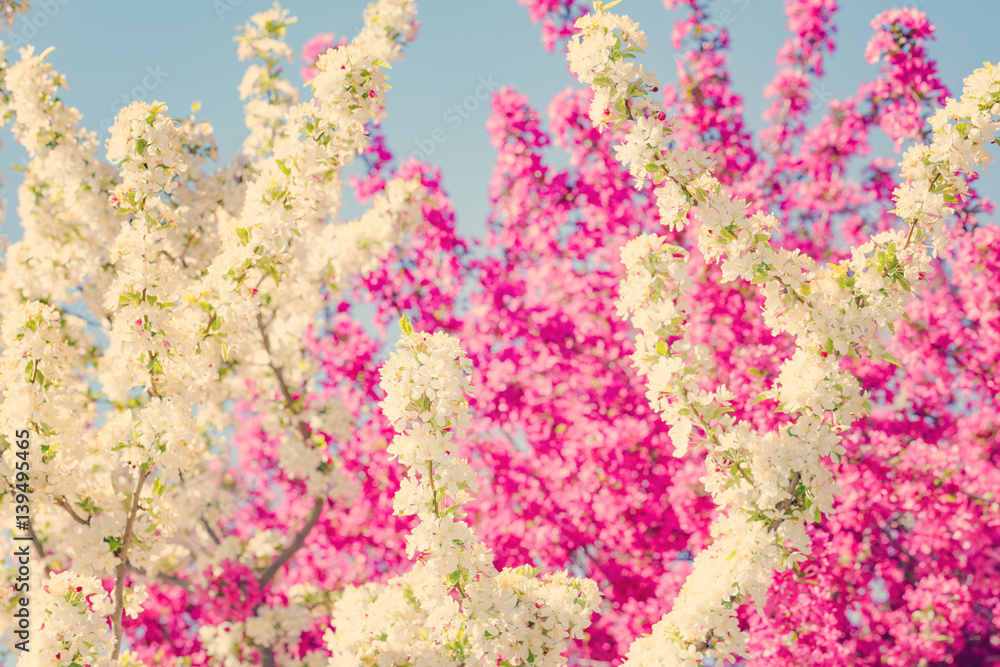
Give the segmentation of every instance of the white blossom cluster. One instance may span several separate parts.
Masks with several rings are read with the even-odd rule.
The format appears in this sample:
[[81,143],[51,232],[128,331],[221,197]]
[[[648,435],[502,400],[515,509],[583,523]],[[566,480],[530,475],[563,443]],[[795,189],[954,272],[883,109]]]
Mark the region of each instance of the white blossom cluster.
[[455,434],[468,425],[469,413],[466,395],[469,391],[471,364],[455,338],[440,332],[431,335],[414,331],[404,317],[404,336],[380,371],[382,388],[387,393],[381,408],[398,433],[388,450],[408,469],[393,502],[398,514],[416,514],[420,521],[407,538],[408,555],[422,555],[410,571],[382,585],[370,584],[346,590],[335,604],[327,639],[332,666],[413,664],[422,666],[495,665],[560,665],[566,663],[561,654],[570,638],[580,638],[600,600],[596,585],[591,580],[570,578],[565,572],[538,577],[540,569],[524,566],[496,571],[490,550],[478,540],[461,513],[461,504],[476,487],[474,470],[456,453]]
[[280,61],[292,61],[294,57],[292,49],[284,40],[287,27],[296,20],[276,4],[272,9],[254,15],[237,38],[239,42],[238,55],[239,60],[258,60],[264,62],[249,65],[238,88],[241,100],[245,100],[245,121],[249,133],[243,144],[243,151],[247,155],[258,159],[267,155],[273,148],[274,141],[282,132],[289,109],[299,101],[299,93],[295,86],[281,77]]
[[685,264],[688,253],[681,247],[667,244],[658,235],[642,234],[622,247],[621,256],[628,272],[620,287],[617,307],[620,318],[631,320],[637,332],[632,360],[637,372],[647,378],[647,397],[652,407],[672,426],[670,433],[677,457],[687,452],[692,427],[693,403],[698,405],[700,415],[709,422],[713,419],[724,419],[731,393],[724,387],[712,392],[706,391],[697,386],[699,378],[709,375],[712,371],[710,352],[705,346],[692,344],[683,327],[689,310],[683,296],[693,283]]
[[[268,647],[273,649],[296,648],[302,633],[307,629],[312,619],[307,609],[301,606],[276,607],[262,605],[255,614],[244,622],[226,622],[217,626],[205,625],[199,627],[198,635],[207,652],[218,662],[214,663],[228,667],[243,667],[246,663],[237,658],[237,648],[247,640],[257,647]],[[321,664],[313,660],[312,664]]]
[[404,180],[392,179],[386,185],[385,189],[374,196],[370,206],[358,219],[344,224],[325,228],[320,241],[325,251],[317,259],[326,263],[320,269],[326,271],[328,278],[335,284],[341,283],[350,275],[367,275],[380,266],[382,261],[392,249],[398,247],[405,233],[414,229],[419,221],[423,219],[422,200],[425,191],[419,179]]
[[410,0],[378,0],[367,7],[364,13],[365,25],[357,37],[349,45],[331,49],[320,55],[315,66],[320,72],[310,81],[318,108],[315,115],[317,124],[337,130],[329,135],[331,140],[325,147],[333,159],[346,160],[350,154],[366,148],[368,136],[364,128],[368,122],[378,123],[385,118],[385,91],[387,87],[384,68],[389,63],[402,59],[402,45],[416,38],[418,26],[416,19],[416,4]]
[[67,667],[73,664],[105,664],[113,649],[105,619],[111,613],[112,603],[98,578],[81,575],[75,572],[68,571],[52,575],[38,593],[38,608],[44,616],[44,624],[36,640],[38,648],[37,664]]
[[[385,112],[382,66],[403,56],[399,46],[416,35],[414,2],[381,0],[366,12],[366,29],[351,47],[368,60],[353,58],[344,85],[370,84],[355,100],[334,90],[328,99],[299,104],[296,90],[281,79],[279,60],[292,54],[282,38],[292,19],[278,7],[253,17],[239,40],[239,57],[263,59],[264,66],[252,65],[242,87],[251,137],[232,164],[207,173],[204,162],[217,157],[210,124],[190,118],[172,118],[165,104],[136,102],[118,113],[106,151],[112,167],[98,157],[94,133],[79,128],[80,114],[58,97],[65,80],[29,46],[13,64],[0,56],[0,123],[9,126],[30,157],[18,195],[24,238],[8,247],[0,281],[2,323],[0,357],[0,420],[7,434],[23,428],[25,415],[31,415],[32,527],[44,551],[42,585],[64,581],[52,571],[67,569],[84,580],[113,578],[116,587],[89,611],[90,633],[103,629],[99,644],[77,624],[47,626],[65,642],[90,642],[96,665],[134,664],[121,650],[121,618],[141,606],[140,586],[125,586],[127,571],[133,579],[183,573],[196,586],[202,573],[228,559],[251,565],[263,574],[289,546],[280,535],[244,541],[212,531],[233,507],[212,491],[231,482],[223,477],[228,451],[220,434],[234,419],[224,406],[256,385],[265,429],[280,441],[279,460],[289,477],[303,479],[316,503],[312,518],[331,500],[348,501],[351,487],[327,442],[353,436],[353,416],[341,402],[305,403],[296,396],[315,394],[316,363],[303,353],[305,333],[323,307],[323,288],[335,298],[350,276],[373,270],[422,220],[423,187],[418,180],[391,179],[368,211],[355,221],[340,222],[341,171],[367,142],[367,123]],[[261,607],[237,634],[246,646],[271,646],[284,654],[317,611],[295,596],[284,607]],[[15,483],[14,448],[0,439],[0,476],[5,492]],[[9,493],[0,499],[0,514],[9,518],[14,510]],[[109,343],[97,345],[91,332],[99,328]],[[73,313],[86,308],[91,327]],[[364,120],[352,104],[364,104]]]
[[412,0],[377,0],[366,7],[363,14],[364,26],[356,41],[364,42],[378,59],[389,62],[403,59],[402,45],[416,39],[419,27],[416,5]]
[[3,0],[0,4],[0,20],[5,24],[8,29],[12,28],[18,16],[27,12],[29,7],[29,2],[25,0]]
[[589,116],[596,127],[612,125],[615,130],[626,120],[630,121],[626,135],[616,149],[616,158],[628,168],[637,188],[641,188],[647,178],[652,177],[657,185],[655,192],[661,219],[667,226],[680,230],[684,225],[684,215],[692,194],[681,185],[703,174],[710,163],[710,157],[698,151],[674,149],[670,140],[670,129],[663,122],[663,113],[649,96],[658,86],[655,75],[633,60],[647,45],[646,35],[627,17],[599,11],[579,18],[576,25],[579,34],[568,42],[568,57],[571,70],[581,82],[591,84],[594,93]]
[[724,386],[711,393],[698,388],[708,358],[689,343],[686,331],[686,251],[649,234],[627,243],[621,254],[628,273],[620,289],[619,312],[638,329],[634,363],[647,380],[649,402],[669,424],[678,456],[687,450],[693,428],[697,427],[708,450],[705,486],[721,510],[712,530],[715,542],[695,558],[694,567],[671,612],[631,648],[626,665],[698,665],[705,657],[728,661],[742,654],[747,639],[736,623],[736,611],[742,602],[753,599],[760,607],[774,573],[804,558],[810,547],[804,525],[831,511],[834,483],[825,461],[843,454],[839,433],[871,408],[856,378],[840,369],[841,357],[874,354],[891,360],[878,336],[902,315],[905,301],[921,283],[931,256],[944,244],[943,221],[968,189],[963,175],[993,161],[985,150],[1000,126],[1000,68],[988,65],[967,79],[962,101],[951,101],[932,120],[933,143],[909,149],[901,165],[905,182],[896,189],[897,212],[909,224],[908,231],[884,232],[853,251],[849,261],[820,267],[809,257],[770,245],[770,231],[779,224],[773,215],[749,214],[747,202],[728,195],[709,170],[709,156],[671,150],[665,114],[646,100],[656,81],[631,60],[645,45],[645,37],[628,18],[608,14],[598,1],[595,14],[580,19],[568,55],[572,72],[595,89],[591,117],[597,126],[630,124],[616,154],[640,185],[652,176],[663,225],[679,230],[689,218],[697,222],[698,247],[707,260],[720,262],[724,280],[742,279],[761,286],[766,324],[795,338],[797,350],[782,366],[773,388],[760,398],[775,398],[794,423],[773,432],[759,433],[746,422],[735,423],[726,414],[732,394]]
[[[94,133],[81,130],[78,126],[80,115],[77,110],[62,104],[58,91],[64,79],[45,61],[51,49],[38,54],[29,46],[20,50],[20,61],[7,64],[5,51],[0,51],[0,84],[8,93],[0,98],[0,126],[9,125],[15,138],[25,149],[30,159],[24,169],[24,179],[18,190],[18,213],[24,232],[22,239],[7,248],[0,294],[9,303],[18,303],[21,298],[71,300],[73,291],[81,290],[83,301],[92,309],[98,309],[111,278],[100,268],[107,262],[108,250],[117,232],[118,222],[112,209],[106,205],[108,194],[106,183],[114,181],[114,168],[96,158],[97,144]],[[78,278],[84,274],[90,279],[82,283]]]
[[386,78],[383,71],[383,62],[365,42],[354,42],[346,46],[329,50],[319,56],[316,65],[319,72],[311,81],[315,99],[318,104],[317,121],[337,131],[335,136],[339,141],[328,143],[327,148],[334,158],[343,160],[353,151],[358,151],[366,147],[368,134],[365,129],[369,120],[380,121],[385,117],[384,98],[386,87]]
[[150,105],[141,101],[135,101],[117,114],[107,149],[107,159],[120,168],[120,180],[112,195],[112,202],[117,208],[131,210],[139,208],[143,199],[161,191],[168,194],[180,184],[174,179],[186,167],[181,145],[181,136],[172,118],[163,113],[167,108],[163,105]]

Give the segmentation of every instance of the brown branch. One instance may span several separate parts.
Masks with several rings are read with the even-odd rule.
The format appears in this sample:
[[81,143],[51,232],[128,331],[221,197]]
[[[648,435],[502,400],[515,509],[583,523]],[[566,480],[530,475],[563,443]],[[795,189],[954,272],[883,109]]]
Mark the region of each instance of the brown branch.
[[[268,365],[274,373],[284,400],[286,408],[294,415],[299,414],[299,409],[295,404],[296,402],[283,376],[283,368],[275,365],[272,359],[272,352],[268,337],[266,333],[266,326],[263,322],[260,312],[258,312],[257,317],[258,328],[261,334],[264,348],[268,355]],[[311,433],[305,424],[298,420],[294,420],[298,430],[304,441],[308,443],[311,437]]]
[[257,317],[258,328],[261,334],[264,348],[268,355],[268,365],[275,374],[280,389],[288,408],[291,409],[294,403],[294,399],[285,381],[282,373],[283,369],[275,366],[272,358],[272,352],[268,337],[266,333],[266,326],[259,311]]
[[[161,582],[179,586],[190,593],[196,592],[195,586],[190,582],[173,575],[160,572],[155,578]],[[147,571],[142,568],[135,566],[127,561],[126,568],[131,572],[147,578],[151,578]]]
[[28,529],[30,533],[32,542],[38,552],[40,561],[43,565],[46,574],[51,573],[51,568],[46,563],[46,556],[44,546],[35,533],[30,514],[27,519],[28,525]]
[[124,580],[127,569],[127,556],[132,543],[134,522],[137,514],[141,490],[149,473],[147,469],[140,469],[135,489],[131,501],[131,505],[122,540],[122,545],[116,553],[121,562],[116,567],[114,593],[115,606],[112,615],[112,621],[115,640],[114,649],[112,655],[112,660],[117,660],[121,646],[124,587]]
[[775,532],[787,518],[788,512],[792,509],[796,499],[795,492],[801,479],[801,474],[797,470],[792,476],[786,491],[792,496],[776,504],[776,508],[787,516],[779,517],[769,523],[768,528],[768,532]]
[[87,519],[84,519],[78,515],[73,509],[71,504],[67,501],[65,497],[61,496],[55,499],[55,504],[65,510],[72,517],[74,521],[82,525],[90,526],[90,516],[88,515]]
[[201,521],[204,527],[208,533],[213,542],[218,546],[221,542],[219,538],[210,525],[204,517],[202,517]]
[[302,526],[296,534],[292,542],[288,544],[262,575],[259,581],[259,585],[262,589],[270,582],[282,566],[286,564],[304,544],[306,537],[319,520],[326,498],[317,498],[313,507]]

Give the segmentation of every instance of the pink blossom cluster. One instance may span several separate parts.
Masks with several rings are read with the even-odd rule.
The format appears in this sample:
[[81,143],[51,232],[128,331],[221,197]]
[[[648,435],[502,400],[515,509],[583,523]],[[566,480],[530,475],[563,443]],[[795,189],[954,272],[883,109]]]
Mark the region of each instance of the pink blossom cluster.
[[528,9],[532,21],[541,24],[542,34],[542,42],[547,50],[554,50],[556,43],[568,37],[573,34],[575,20],[586,13],[588,9],[585,4],[574,0],[517,0],[521,5]]
[[303,64],[300,69],[301,76],[307,82],[312,80],[319,72],[316,63],[320,55],[330,49],[347,45],[348,41],[346,36],[337,41],[334,33],[320,33],[308,40],[303,46],[300,54]]

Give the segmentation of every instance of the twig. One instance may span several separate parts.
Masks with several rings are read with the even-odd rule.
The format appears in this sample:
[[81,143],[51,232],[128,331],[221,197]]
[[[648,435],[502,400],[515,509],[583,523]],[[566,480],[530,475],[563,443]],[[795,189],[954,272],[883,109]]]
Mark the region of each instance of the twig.
[[290,544],[286,546],[283,550],[262,575],[259,581],[259,587],[264,588],[277,573],[281,567],[289,561],[292,557],[303,545],[306,537],[319,520],[326,498],[317,498],[313,507],[302,526]]
[[204,517],[202,517],[201,521],[204,527],[208,533],[213,542],[217,545],[221,544],[220,539],[211,527],[210,525]]
[[134,522],[137,514],[140,494],[149,471],[145,469],[140,469],[136,486],[131,501],[131,505],[123,536],[122,545],[116,554],[120,558],[120,563],[116,568],[114,593],[115,605],[112,615],[112,621],[115,640],[114,649],[112,655],[112,660],[117,660],[121,646],[124,587],[124,580],[127,569],[127,556],[132,543]]
[[29,515],[27,520],[28,524],[28,529],[31,535],[31,539],[39,555],[39,558],[43,565],[46,574],[50,573],[51,569],[46,562],[46,556],[44,546],[38,538],[33,528],[31,516]]
[[[190,582],[173,575],[160,572],[155,578],[164,583],[176,585],[191,593],[196,591],[195,586]],[[146,570],[127,562],[125,567],[131,572],[147,578],[151,578]]]
[[90,526],[90,517],[84,519],[76,514],[69,502],[63,497],[58,497],[55,501],[56,505],[64,509],[73,519],[75,521],[80,524]]

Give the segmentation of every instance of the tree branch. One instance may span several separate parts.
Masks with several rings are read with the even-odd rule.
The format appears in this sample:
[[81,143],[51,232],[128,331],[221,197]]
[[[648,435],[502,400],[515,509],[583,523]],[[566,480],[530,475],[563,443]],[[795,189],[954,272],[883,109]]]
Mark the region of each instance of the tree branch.
[[31,535],[31,539],[39,555],[39,559],[42,564],[46,574],[50,573],[51,569],[46,562],[46,556],[44,546],[35,533],[30,514],[27,519],[28,525],[28,529]]
[[259,580],[260,587],[264,588],[277,573],[282,566],[288,562],[303,545],[306,537],[319,520],[326,498],[317,498],[313,507],[302,526],[292,540],[265,571]]
[[138,510],[140,494],[145,481],[149,473],[147,469],[140,469],[135,489],[131,501],[131,505],[122,540],[122,545],[116,554],[120,560],[120,564],[116,567],[114,593],[115,606],[112,615],[112,621],[115,640],[114,649],[112,655],[112,660],[117,660],[121,646],[124,587],[124,580],[127,569],[127,556],[132,543],[134,523]]
[[210,525],[204,517],[202,517],[201,521],[204,527],[208,533],[213,542],[217,545],[221,543],[219,538]]
[[[195,586],[190,582],[173,575],[160,572],[155,578],[161,582],[176,585],[191,593],[196,591]],[[151,578],[147,571],[142,568],[135,566],[127,561],[126,568],[131,572],[147,578]]]
[[[291,412],[293,416],[298,415],[299,411],[291,392],[283,376],[283,368],[276,366],[272,358],[271,348],[268,337],[266,333],[266,326],[259,311],[257,312],[257,320],[258,328],[261,334],[264,348],[268,355],[268,365],[274,374],[285,402],[286,408]],[[296,425],[299,432],[305,442],[308,443],[311,437],[311,433],[304,423],[296,419]]]
[[90,526],[90,516],[86,519],[84,519],[78,515],[76,513],[73,509],[71,504],[67,501],[65,497],[61,496],[55,499],[55,504],[65,510],[72,517],[74,521],[82,525]]

